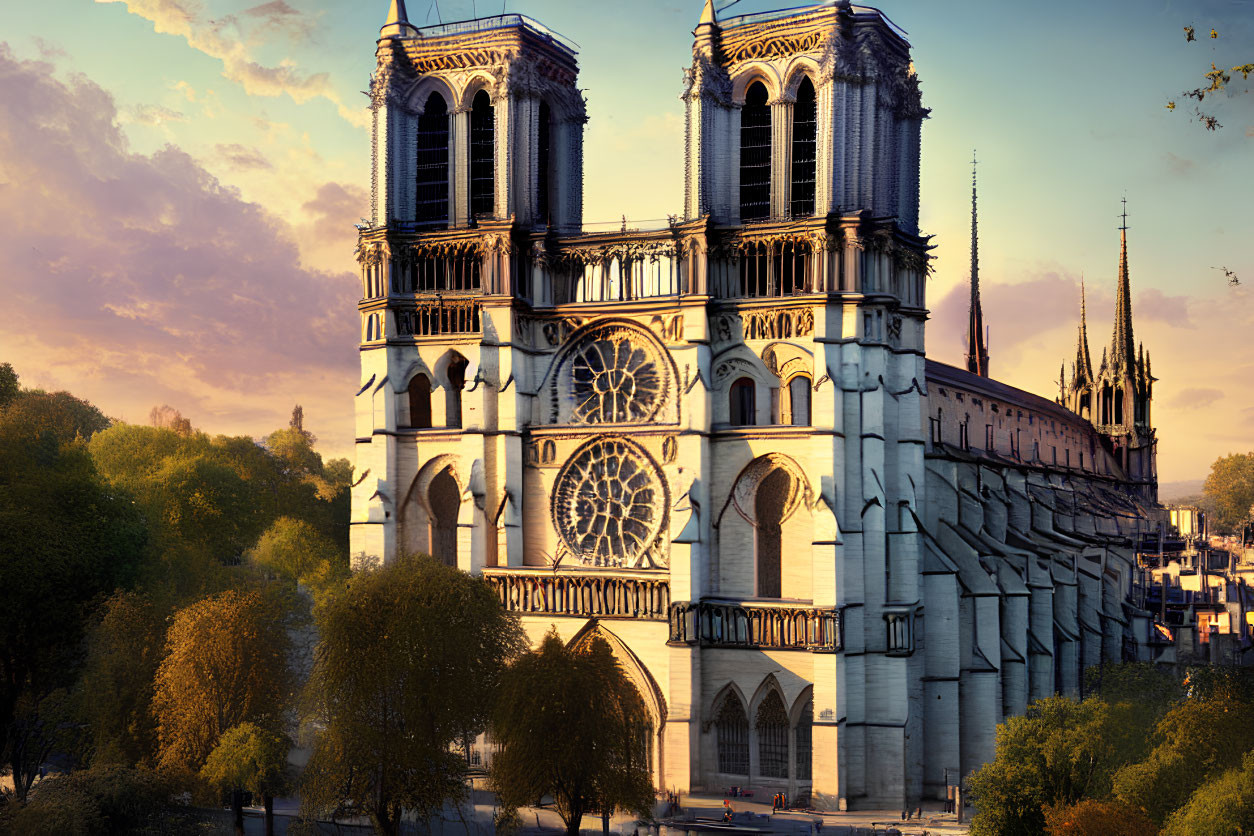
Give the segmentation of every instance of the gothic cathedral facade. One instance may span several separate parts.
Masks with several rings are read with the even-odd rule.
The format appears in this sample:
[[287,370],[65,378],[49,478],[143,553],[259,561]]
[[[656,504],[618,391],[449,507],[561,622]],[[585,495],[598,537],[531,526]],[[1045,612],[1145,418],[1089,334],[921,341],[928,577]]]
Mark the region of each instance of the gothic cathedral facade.
[[[536,641],[551,628],[569,642],[607,639],[652,713],[651,760],[656,785],[685,791],[742,785],[808,795],[816,807],[893,806],[944,793],[945,782],[990,757],[993,726],[1030,696],[1074,684],[1082,660],[1122,652],[1118,641],[1084,645],[1079,621],[1092,594],[1121,602],[1131,576],[1109,574],[1079,599],[1058,572],[1075,577],[1082,557],[1127,568],[1129,550],[1065,537],[1006,546],[1007,526],[1051,525],[1064,501],[1033,512],[1032,497],[1079,489],[1043,470],[1016,478],[997,470],[1023,463],[958,441],[957,410],[930,404],[924,343],[927,241],[918,228],[920,131],[926,115],[904,35],[879,12],[841,0],[803,9],[718,20],[709,1],[700,18],[682,95],[686,108],[684,212],[659,229],[582,230],[582,141],[586,115],[573,45],[535,21],[515,14],[417,30],[395,0],[379,41],[372,90],[374,152],[372,217],[360,228],[362,377],[356,399],[357,467],[351,549],[357,568],[422,551],[488,580]],[[1052,402],[986,394],[1002,421],[1015,403],[1023,426],[1089,441],[1084,422]],[[1023,676],[996,674],[1006,633],[1022,651]],[[981,378],[954,368],[946,397],[980,392]],[[1030,683],[1027,660],[1033,629],[1050,650]],[[1065,658],[1054,633],[1054,618],[1073,624],[1076,645]],[[984,525],[989,483],[1008,497]],[[926,508],[927,490],[948,498]]]

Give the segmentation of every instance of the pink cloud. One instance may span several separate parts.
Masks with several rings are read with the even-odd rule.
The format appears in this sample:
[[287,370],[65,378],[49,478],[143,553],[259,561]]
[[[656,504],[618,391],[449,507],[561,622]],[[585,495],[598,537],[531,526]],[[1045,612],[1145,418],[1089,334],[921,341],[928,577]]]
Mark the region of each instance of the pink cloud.
[[[25,377],[43,375],[85,384],[119,401],[99,404],[107,412],[140,419],[155,402],[167,402],[202,415],[234,416],[257,410],[283,412],[272,398],[340,401],[356,375],[356,278],[350,273],[335,274],[303,268],[292,228],[260,206],[244,201],[181,149],[168,145],[149,156],[131,152],[118,124],[119,115],[112,97],[86,77],[57,81],[52,64],[17,60],[5,44],[0,46],[0,208],[0,290],[6,298],[6,350]],[[350,229],[355,213],[340,219]]]

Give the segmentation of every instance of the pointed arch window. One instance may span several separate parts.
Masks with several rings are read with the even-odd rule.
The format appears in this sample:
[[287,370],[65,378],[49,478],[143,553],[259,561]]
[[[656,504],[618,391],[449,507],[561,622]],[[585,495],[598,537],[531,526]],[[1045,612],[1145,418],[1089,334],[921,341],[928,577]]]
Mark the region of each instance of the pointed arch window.
[[722,774],[749,776],[749,733],[748,722],[744,707],[737,695],[729,691],[723,700],[715,720],[718,770]]
[[759,773],[765,777],[788,778],[788,750],[789,724],[782,700],[778,692],[771,689],[758,708],[755,724],[757,736]]
[[417,182],[415,219],[418,225],[424,227],[443,228],[448,226],[449,155],[449,125],[447,105],[441,94],[433,92],[429,97],[422,112],[417,121]]
[[759,598],[780,598],[782,591],[782,522],[792,494],[793,487],[791,475],[783,468],[776,468],[760,481],[755,496],[755,518],[756,524],[755,539],[756,593]]
[[815,89],[808,76],[802,80],[797,92],[793,110],[792,167],[791,176],[791,214],[795,217],[814,215],[815,209],[817,151],[817,113]]
[[732,384],[729,391],[729,424],[738,426],[756,425],[755,383],[750,377],[741,377]]
[[470,209],[473,217],[490,216],[494,214],[495,183],[494,178],[495,137],[495,113],[490,97],[486,90],[481,90],[474,96],[470,117]]
[[549,224],[551,179],[550,175],[551,111],[547,102],[541,101],[539,106],[537,140],[537,212],[536,225],[545,225]]
[[425,374],[417,374],[411,380],[408,386],[409,421],[408,426],[415,429],[428,428],[432,427],[431,414],[431,390],[430,381]]
[[813,737],[813,700],[808,700],[799,718],[795,731],[795,742],[796,778],[803,781],[812,779]]
[[808,375],[798,374],[792,377],[787,384],[786,407],[781,416],[781,423],[796,426],[807,426],[811,425],[810,402],[810,389],[811,381]]
[[457,484],[447,467],[432,479],[428,492],[428,504],[431,511],[431,530],[430,535],[431,555],[449,566],[457,566],[457,519],[460,502],[460,494]]
[[745,103],[741,110],[740,156],[740,213],[742,221],[760,220],[770,216],[770,206],[772,147],[772,119],[765,85],[755,81],[748,87]]
[[462,413],[462,394],[465,383],[465,371],[469,362],[459,355],[451,359],[447,368],[447,375],[449,386],[446,401],[446,426],[453,428],[461,428],[463,424]]

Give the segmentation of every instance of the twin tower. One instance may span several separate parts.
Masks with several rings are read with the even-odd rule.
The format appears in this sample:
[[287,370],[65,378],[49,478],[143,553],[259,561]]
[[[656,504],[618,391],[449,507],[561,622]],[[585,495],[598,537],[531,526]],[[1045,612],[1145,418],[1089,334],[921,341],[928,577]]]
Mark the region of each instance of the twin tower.
[[960,764],[935,760],[924,778],[916,623],[922,611],[920,508],[925,484],[925,240],[918,232],[919,138],[925,111],[903,34],[878,11],[839,0],[805,8],[718,20],[710,1],[701,14],[682,94],[687,113],[684,211],[661,228],[582,231],[582,143],[586,112],[573,45],[537,22],[515,14],[416,29],[394,0],[375,52],[372,217],[360,230],[362,375],[356,398],[357,483],[353,496],[352,555],[358,568],[422,551],[487,579],[535,640],[553,627],[570,643],[607,640],[650,711],[651,733],[640,743],[658,786],[713,789],[737,784],[811,795],[817,806],[900,804],[924,791],[943,792],[942,775]]

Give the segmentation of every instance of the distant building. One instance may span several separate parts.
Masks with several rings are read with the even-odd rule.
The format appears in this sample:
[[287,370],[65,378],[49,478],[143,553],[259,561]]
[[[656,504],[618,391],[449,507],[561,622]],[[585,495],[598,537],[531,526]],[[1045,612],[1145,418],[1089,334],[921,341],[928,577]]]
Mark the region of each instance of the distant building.
[[418,29],[395,0],[376,50],[372,219],[360,229],[362,375],[356,401],[359,484],[354,488],[352,549],[356,566],[423,551],[488,579],[535,640],[552,626],[570,643],[604,636],[640,692],[654,723],[648,751],[658,787],[717,790],[734,785],[811,797],[816,807],[907,807],[993,757],[996,724],[1039,696],[1080,692],[1083,667],[1105,660],[1148,659],[1159,633],[1135,592],[1143,577],[1135,555],[1166,520],[1156,498],[1149,364],[1132,357],[1126,252],[1121,262],[1115,349],[1093,382],[1071,383],[1060,404],[991,380],[979,291],[974,201],[968,371],[927,360],[924,340],[929,239],[918,229],[920,132],[925,110],[904,34],[877,10],[844,2],[719,20],[708,1],[699,20],[682,96],[686,108],[684,213],[659,230],[582,231],[583,102],[573,44],[533,20],[514,14]]

